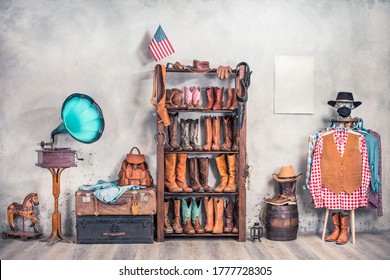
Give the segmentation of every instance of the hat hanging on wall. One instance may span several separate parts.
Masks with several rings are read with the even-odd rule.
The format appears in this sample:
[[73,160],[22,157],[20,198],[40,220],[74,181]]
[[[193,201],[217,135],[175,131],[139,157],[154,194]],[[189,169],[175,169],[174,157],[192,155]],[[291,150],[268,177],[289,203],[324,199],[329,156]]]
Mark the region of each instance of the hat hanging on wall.
[[339,92],[337,95],[336,100],[331,100],[327,102],[328,104],[329,105],[333,107],[335,106],[337,102],[353,103],[354,107],[355,108],[361,105],[363,103],[359,101],[354,101],[354,98],[352,93],[350,92]]
[[299,175],[296,175],[295,171],[292,165],[288,165],[290,166],[282,166],[280,169],[279,173],[277,174],[274,173],[273,176],[274,179],[279,182],[291,182],[296,181],[300,176],[301,178],[302,174],[301,172]]

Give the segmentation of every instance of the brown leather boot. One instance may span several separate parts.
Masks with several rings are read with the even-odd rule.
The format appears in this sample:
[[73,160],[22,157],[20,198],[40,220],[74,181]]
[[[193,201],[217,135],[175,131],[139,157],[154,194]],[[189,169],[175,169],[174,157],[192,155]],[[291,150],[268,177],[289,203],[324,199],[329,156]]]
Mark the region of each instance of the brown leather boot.
[[206,219],[206,224],[204,228],[204,230],[207,234],[208,233],[213,231],[214,223],[214,211],[213,198],[211,197],[204,197],[203,199],[205,211]]
[[232,142],[232,118],[230,117],[222,117],[222,127],[224,138],[224,142],[221,147],[221,150],[224,151],[229,151],[231,150]]
[[191,205],[191,221],[194,229],[196,233],[200,233],[200,234],[205,232],[203,227],[201,226],[202,220],[202,207],[203,201],[202,203],[202,198],[198,197],[196,198],[192,198]]
[[340,212],[336,213],[333,213],[332,216],[332,221],[334,225],[334,228],[331,234],[325,238],[325,241],[332,242],[336,241],[339,236],[340,232]]
[[237,178],[236,161],[236,155],[234,154],[232,154],[227,156],[228,166],[228,174],[229,172],[228,178],[228,182],[227,186],[223,189],[223,192],[235,192],[237,191],[236,182]]
[[233,126],[232,130],[233,138],[232,136],[233,140],[232,139],[233,143],[231,148],[231,151],[238,151],[239,149],[240,130],[241,129],[235,128]]
[[213,136],[212,117],[210,116],[206,116],[202,119],[204,120],[205,138],[206,143],[205,144],[203,147],[203,150],[206,151],[210,151],[211,149]]
[[204,188],[202,186],[199,181],[199,177],[198,162],[197,158],[189,158],[189,187],[193,189],[194,192],[204,192]]
[[199,120],[197,119],[191,119],[189,120],[190,124],[189,132],[190,140],[190,144],[193,148],[194,151],[198,151],[202,150],[202,148],[199,144],[199,140],[198,136],[199,132]]
[[175,169],[176,165],[177,156],[176,152],[171,154],[166,154],[165,157],[164,181],[164,184],[168,191],[174,193],[183,191],[183,189],[179,187],[176,183]]
[[213,108],[214,104],[214,87],[207,87],[206,90],[207,104],[205,108],[207,110],[211,110]]
[[193,149],[193,148],[190,144],[190,136],[189,132],[190,124],[190,120],[188,119],[182,119],[180,120],[181,134],[181,146],[183,150],[188,151],[192,151]]
[[223,154],[221,155],[216,157],[215,159],[220,178],[220,184],[215,188],[215,192],[223,192],[223,191],[226,187],[228,183],[228,177],[229,179],[226,162],[226,158],[225,154]]
[[232,95],[232,103],[230,107],[229,108],[230,110],[234,110],[237,106],[237,91],[234,87],[232,90],[233,90]]
[[[164,151],[173,151],[174,149],[169,143],[169,141],[165,141],[164,147]],[[169,131],[168,126],[164,126],[164,132],[166,136],[169,140],[170,137],[170,135]],[[169,128],[172,124],[172,120],[171,123],[169,126]]]
[[215,220],[214,225],[212,232],[213,233],[223,233],[223,222],[224,202],[224,198],[222,197],[218,199],[219,198],[215,197],[213,198],[214,208],[214,216]]
[[234,88],[228,88],[227,91],[227,98],[225,106],[222,107],[222,109],[227,110],[225,109],[230,109],[230,108],[232,105],[233,97],[233,93],[235,93]]
[[214,87],[215,96],[215,100],[214,104],[212,108],[212,110],[221,110],[222,108],[223,103],[223,99],[224,87],[218,88],[220,87]]
[[173,201],[174,206],[173,219],[172,226],[174,234],[175,233],[183,233],[183,229],[182,229],[180,216],[181,208],[181,200],[179,199],[174,198]]
[[[170,114],[170,119],[171,123],[169,127],[169,143],[173,150],[179,151],[182,150],[178,142],[178,135],[177,133],[179,124],[178,121],[178,113],[174,114]],[[168,142],[167,140],[166,142]]]
[[213,132],[212,137],[213,143],[211,149],[211,150],[216,151],[220,150],[220,142],[221,132],[220,121],[220,117],[216,116],[213,116],[212,119],[212,130]]
[[296,197],[296,181],[292,181],[294,182],[278,182],[278,184],[281,189],[281,194],[270,199],[266,199],[266,203],[278,206],[285,205],[295,205],[297,204]]
[[191,198],[186,198],[188,199],[182,199],[181,201],[181,205],[183,221],[183,232],[187,234],[195,234],[195,231],[192,225],[191,220]]
[[173,233],[173,229],[170,224],[168,215],[169,211],[169,200],[165,201],[164,202],[164,233]]
[[187,154],[183,153],[178,153],[177,156],[176,175],[176,183],[179,187],[183,189],[184,192],[193,192],[193,190],[187,186],[187,178],[186,174],[187,174],[186,170],[187,162]]
[[234,223],[233,219],[234,213],[233,215],[234,206],[233,201],[229,201],[231,200],[227,201],[225,209],[225,227],[223,228],[223,232],[226,233],[231,233],[233,229]]
[[199,179],[200,183],[206,192],[214,192],[214,188],[208,185],[209,164],[209,158],[205,157],[203,158],[198,158],[199,170]]
[[340,224],[341,230],[339,235],[336,241],[336,244],[341,245],[343,245],[347,243],[349,238],[349,234],[348,230],[349,224],[349,216],[341,213],[340,216]]
[[237,198],[235,205],[236,206],[235,209],[235,222],[234,226],[232,230],[232,233],[238,233],[239,231],[239,205],[238,200]]

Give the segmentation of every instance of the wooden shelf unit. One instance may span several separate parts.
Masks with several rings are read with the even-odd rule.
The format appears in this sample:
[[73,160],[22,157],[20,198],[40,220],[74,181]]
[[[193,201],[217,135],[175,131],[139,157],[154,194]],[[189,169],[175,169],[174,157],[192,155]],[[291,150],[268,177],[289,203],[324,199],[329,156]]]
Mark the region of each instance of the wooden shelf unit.
[[[239,242],[246,242],[246,191],[245,187],[246,179],[246,173],[245,169],[246,165],[246,111],[244,112],[243,125],[239,132],[240,141],[238,151],[176,151],[170,152],[164,151],[164,126],[162,122],[157,122],[157,132],[156,136],[157,152],[157,180],[156,184],[157,196],[157,215],[156,238],[157,242],[164,242],[165,237],[186,237],[190,238],[207,237],[232,237],[237,238]],[[236,154],[237,178],[237,192],[231,193],[200,193],[196,192],[190,193],[170,193],[165,191],[164,182],[164,170],[165,154],[170,153],[186,153],[189,155],[197,155],[201,154],[214,156],[221,154]],[[239,233],[228,233],[214,234],[210,233],[196,234],[191,235],[182,233],[180,234],[171,233],[171,234],[164,233],[164,199],[176,197],[206,197],[205,196],[214,197],[212,196],[227,197],[234,196],[238,202]],[[170,108],[167,112],[180,114],[193,113],[204,115],[216,113],[226,116],[233,115],[235,110],[228,110],[182,109]],[[195,75],[207,75],[212,74],[216,76],[216,71],[212,71],[207,73],[196,73],[185,70],[177,70],[167,69],[166,79],[169,79],[169,73],[191,73]],[[236,79],[235,87],[239,87],[238,79],[245,77],[245,66],[240,66],[239,73],[239,77],[236,77],[236,69],[230,74],[228,80],[232,78]],[[163,95],[162,88],[162,81],[157,78],[157,100],[160,100]],[[163,75],[157,75],[158,78]]]

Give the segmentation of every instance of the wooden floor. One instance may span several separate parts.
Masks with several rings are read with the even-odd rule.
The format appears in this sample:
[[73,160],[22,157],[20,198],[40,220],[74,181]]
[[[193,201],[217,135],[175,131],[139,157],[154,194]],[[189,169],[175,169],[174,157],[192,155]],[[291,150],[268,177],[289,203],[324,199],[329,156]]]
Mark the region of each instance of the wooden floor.
[[31,240],[24,242],[19,239],[0,239],[0,260],[27,260],[31,259],[42,260],[151,260],[187,259],[191,260],[195,259],[202,260],[234,260],[238,259],[245,260],[333,260],[390,260],[390,231],[378,233],[356,233],[356,244],[349,243],[345,245],[339,245],[322,241],[320,235],[312,235],[298,234],[298,239],[291,241],[271,241],[263,237],[261,242],[255,243],[250,241],[244,242],[239,242],[235,239],[229,238],[199,238],[195,239],[171,238],[162,243],[158,242],[151,244],[100,244],[86,245],[66,243],[62,241],[58,242],[51,246],[37,240]]

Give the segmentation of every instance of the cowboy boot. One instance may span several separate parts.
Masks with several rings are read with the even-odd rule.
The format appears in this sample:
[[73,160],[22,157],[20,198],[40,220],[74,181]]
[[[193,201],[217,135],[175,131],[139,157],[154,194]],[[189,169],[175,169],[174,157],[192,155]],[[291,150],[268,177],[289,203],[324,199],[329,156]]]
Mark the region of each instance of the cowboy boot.
[[185,106],[186,105],[182,104],[183,95],[183,91],[177,88],[173,88],[171,91],[172,91],[171,103],[174,108],[185,108]]
[[204,230],[207,234],[208,233],[213,231],[214,223],[214,211],[213,198],[211,197],[204,197],[203,199],[205,211],[206,219],[206,224],[204,228]]
[[174,209],[172,223],[173,232],[176,233],[182,233],[183,231],[181,224],[180,214],[181,210],[181,200],[176,198],[173,199]]
[[197,119],[189,119],[190,124],[189,128],[190,144],[193,148],[193,150],[198,151],[202,150],[202,148],[199,144],[198,136],[199,132],[199,120]]
[[224,151],[229,151],[231,150],[232,142],[232,118],[230,117],[222,117],[222,127],[224,138],[224,142],[221,147],[221,150]]
[[223,154],[221,155],[216,157],[215,159],[218,171],[219,171],[220,179],[220,184],[215,188],[215,192],[223,192],[223,191],[226,187],[228,183],[228,177],[229,179],[226,163],[226,158],[225,154]]
[[184,87],[184,98],[185,104],[187,109],[194,109],[194,107],[192,103],[193,95],[193,93],[186,87]]
[[193,105],[195,109],[202,109],[204,108],[200,106],[200,101],[201,95],[200,88],[198,87],[192,86],[194,87],[190,87],[190,89],[192,92],[192,105]]
[[169,142],[172,149],[177,151],[181,151],[182,149],[179,144],[177,139],[178,139],[177,131],[178,129],[178,113],[174,114],[170,114],[170,119],[171,123],[169,127]]
[[176,175],[176,183],[179,187],[183,189],[184,192],[193,192],[193,190],[192,189],[188,187],[186,179],[187,178],[186,173],[187,154],[183,153],[178,153],[177,156]]
[[212,117],[210,116],[206,116],[202,119],[204,119],[205,137],[206,142],[202,149],[205,151],[210,151],[211,149],[213,136]]
[[213,133],[212,137],[213,143],[211,147],[211,150],[215,151],[216,150],[220,150],[220,135],[221,131],[220,126],[220,117],[216,116],[213,116],[212,119],[212,129]]
[[228,166],[228,174],[229,172],[228,178],[228,182],[227,186],[223,189],[223,192],[235,192],[237,191],[236,182],[237,173],[236,168],[236,155],[234,154],[227,156]]
[[191,221],[194,229],[196,233],[203,233],[205,232],[202,226],[201,227],[202,221],[202,198],[198,197],[196,198],[192,198],[191,205]]
[[[164,151],[174,151],[174,149],[169,143],[169,141],[165,141],[164,147]],[[168,128],[172,125],[172,120],[169,126],[164,126],[164,132],[167,138],[168,138],[169,140],[170,136]]]
[[207,87],[206,90],[207,104],[205,108],[207,110],[211,110],[214,104],[214,87]]
[[340,226],[341,230],[339,235],[336,241],[336,244],[341,245],[343,245],[347,243],[349,238],[348,228],[349,222],[349,216],[341,213],[340,216]]
[[212,232],[212,233],[216,234],[219,233],[223,233],[223,222],[224,202],[224,198],[222,197],[218,200],[217,196],[213,198],[214,208],[214,220],[215,218],[214,226]]
[[175,171],[177,156],[177,154],[173,153],[171,154],[166,154],[165,157],[164,181],[164,184],[168,191],[174,193],[183,191],[183,189],[181,188],[176,184]]
[[227,110],[228,108],[229,110],[232,105],[234,89],[232,88],[228,88],[227,91],[227,98],[225,106],[222,107],[222,109]]
[[276,194],[272,197],[265,199],[265,202],[271,204],[276,200],[279,199],[279,198],[282,193],[282,183],[278,183],[279,193]]
[[234,88],[232,88],[232,102],[230,107],[229,108],[230,110],[234,110],[237,106],[238,102],[237,104],[237,93],[236,95],[237,90]]
[[292,181],[294,182],[282,182],[284,183],[279,182],[281,189],[282,190],[280,195],[273,198],[267,201],[267,203],[278,206],[285,205],[295,205],[297,204],[296,199],[296,181]]
[[191,223],[191,202],[192,202],[191,198],[186,198],[188,199],[181,199],[181,207],[183,220],[183,224],[182,229],[183,227],[183,232],[187,234],[195,234],[195,231]]
[[215,94],[215,100],[214,104],[212,108],[212,110],[220,110],[222,109],[223,101],[222,101],[223,99],[224,87],[219,88],[217,87],[214,88]]
[[190,141],[189,132],[190,123],[189,119],[182,119],[180,120],[181,132],[181,146],[183,150],[188,151],[192,151],[193,149],[194,148],[190,145]]
[[233,212],[234,208],[234,204],[232,200],[231,202],[230,200],[226,202],[225,213],[225,227],[223,228],[223,232],[226,233],[231,233],[233,229],[234,224],[233,217],[234,216]]
[[206,192],[214,192],[214,188],[208,185],[209,164],[209,158],[205,157],[203,158],[198,158],[199,168],[199,179],[200,183]]
[[237,198],[235,205],[236,206],[235,209],[235,222],[234,226],[232,230],[232,233],[238,233],[239,231],[239,207],[238,200]]
[[199,180],[198,162],[197,158],[189,158],[189,187],[193,189],[194,192],[204,192],[204,189],[200,183]]
[[173,229],[170,224],[168,215],[169,211],[169,200],[165,201],[164,202],[164,233],[173,233]]
[[240,129],[233,127],[232,129],[233,137],[233,141],[232,139],[233,143],[231,149],[231,151],[238,151],[239,149],[240,130]]
[[334,228],[331,234],[325,238],[325,241],[332,242],[336,241],[338,238],[340,234],[340,212],[336,213],[333,213],[332,216],[332,221],[334,225]]

